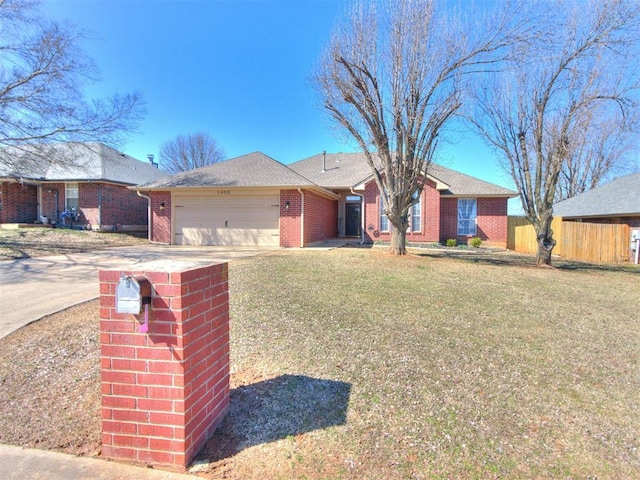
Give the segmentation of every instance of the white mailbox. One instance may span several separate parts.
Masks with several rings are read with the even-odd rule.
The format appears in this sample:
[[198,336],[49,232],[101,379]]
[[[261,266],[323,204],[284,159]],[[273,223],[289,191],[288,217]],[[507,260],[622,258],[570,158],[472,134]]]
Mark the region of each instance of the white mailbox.
[[631,241],[634,242],[640,240],[640,230],[636,229],[632,230],[631,231]]
[[142,313],[142,306],[151,303],[151,285],[148,279],[143,276],[123,276],[117,285],[116,292],[116,312],[133,314],[137,315]]

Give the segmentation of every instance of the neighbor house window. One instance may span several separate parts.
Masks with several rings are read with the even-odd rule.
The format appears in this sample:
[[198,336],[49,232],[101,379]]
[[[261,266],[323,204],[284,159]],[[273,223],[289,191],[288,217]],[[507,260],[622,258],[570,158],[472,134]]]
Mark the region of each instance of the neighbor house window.
[[[421,214],[422,210],[421,206],[422,202],[422,197],[420,197],[419,201],[411,207],[410,212],[410,216],[411,220],[410,227],[412,232],[421,232]],[[416,198],[416,195],[419,195],[419,192],[415,191],[414,198]]]
[[65,188],[66,196],[66,201],[65,206],[66,210],[70,210],[74,209],[75,211],[79,211],[79,188],[78,183],[67,183]]
[[476,228],[477,208],[476,199],[466,199],[460,198],[458,201],[458,221],[457,234],[461,236],[466,235],[476,235]]
[[389,231],[389,222],[388,218],[384,212],[384,200],[382,196],[380,196],[380,222],[379,220],[380,227],[380,231],[386,232]]

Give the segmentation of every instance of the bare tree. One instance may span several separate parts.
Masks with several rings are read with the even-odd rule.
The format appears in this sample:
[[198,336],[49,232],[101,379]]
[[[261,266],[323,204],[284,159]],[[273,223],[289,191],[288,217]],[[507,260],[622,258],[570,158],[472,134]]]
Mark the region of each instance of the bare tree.
[[0,165],[11,168],[25,152],[33,159],[34,155],[54,162],[65,160],[48,156],[53,150],[46,147],[57,142],[101,142],[117,145],[122,141],[125,133],[134,129],[143,112],[140,94],[117,95],[106,98],[89,100],[84,97],[83,88],[96,81],[94,65],[80,49],[83,34],[70,25],[57,23],[49,19],[42,13],[37,0],[2,0],[0,4],[0,148]]
[[474,17],[473,13],[458,15],[448,2],[433,0],[393,0],[389,1],[355,3],[344,23],[336,29],[320,66],[315,73],[314,80],[326,110],[337,124],[355,140],[364,153],[384,202],[384,211],[392,225],[391,251],[399,255],[406,254],[406,231],[408,227],[408,210],[416,203],[423,188],[425,175],[437,149],[439,136],[460,108],[466,89],[463,81],[466,76],[486,69],[500,58],[497,53],[512,41],[516,29],[505,20],[493,22],[491,28],[477,25],[472,29],[463,22]]
[[221,161],[225,159],[225,153],[223,149],[219,147],[215,139],[207,133],[200,132],[195,134],[179,135],[172,139],[161,144],[160,149],[160,161],[164,170],[170,173],[176,173],[210,165]]
[[640,129],[640,111],[636,109],[621,109],[612,101],[607,112],[605,108],[585,113],[594,117],[591,122],[592,128],[587,131],[582,132],[581,138],[575,138],[575,153],[569,157],[561,170],[555,200],[557,202],[570,198],[593,188],[613,175],[631,173],[634,167],[633,156],[638,144],[638,133]]
[[632,0],[597,0],[586,6],[581,2],[571,5],[565,2],[535,4],[536,9],[548,8],[536,36],[519,45],[508,72],[485,77],[485,81],[478,84],[477,111],[472,120],[484,137],[500,154],[503,168],[510,173],[520,195],[525,216],[534,226],[538,240],[537,264],[550,265],[553,248],[556,244],[551,227],[554,200],[561,186],[562,175],[566,175],[571,189],[580,190],[579,182],[592,185],[591,179],[607,170],[622,145],[627,146],[624,136],[633,124],[634,92],[638,85],[637,56],[640,4]]

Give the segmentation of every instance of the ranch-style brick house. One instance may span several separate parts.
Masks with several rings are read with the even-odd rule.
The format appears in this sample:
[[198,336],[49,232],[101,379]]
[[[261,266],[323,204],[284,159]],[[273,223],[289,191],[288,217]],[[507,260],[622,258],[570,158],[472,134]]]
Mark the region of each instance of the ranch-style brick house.
[[[390,240],[390,224],[382,211],[379,192],[363,154],[355,153],[321,154],[287,165],[282,164],[259,151],[209,166],[181,173],[132,188],[151,199],[151,241],[179,245],[246,245],[298,247],[333,238],[350,238],[365,243]],[[505,247],[507,240],[507,199],[516,196],[515,192],[438,165],[431,165],[426,176],[426,184],[419,203],[412,208],[407,241],[413,243],[444,242],[451,237],[465,243],[469,237],[479,236],[486,244]]]
[[[148,201],[127,187],[149,182],[168,175],[154,164],[140,161],[101,143],[73,144],[62,143],[48,147],[47,153],[40,152],[37,156],[22,152],[12,166],[0,166],[0,224],[31,224],[37,222],[97,230],[148,230]],[[55,161],[48,159],[55,157]]]

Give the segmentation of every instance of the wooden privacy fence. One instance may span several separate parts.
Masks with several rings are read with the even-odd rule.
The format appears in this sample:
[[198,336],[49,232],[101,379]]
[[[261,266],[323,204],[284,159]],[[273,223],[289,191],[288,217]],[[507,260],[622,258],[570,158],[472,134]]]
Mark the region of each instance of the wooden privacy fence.
[[[559,255],[568,260],[578,260],[596,263],[621,263],[629,260],[630,236],[629,226],[624,224],[601,224],[564,221],[559,217],[553,219],[552,228],[554,232],[553,238],[558,241],[552,253]],[[520,252],[535,254],[537,250],[537,238],[533,227],[524,217],[509,217],[508,226],[508,237],[507,248]]]
[[[535,254],[537,251],[537,239],[534,228],[525,217],[512,216],[508,216],[508,237],[507,248],[518,252]],[[557,243],[553,251],[554,254],[562,255],[562,244],[561,239],[563,223],[561,217],[555,217],[552,223],[553,237]]]

